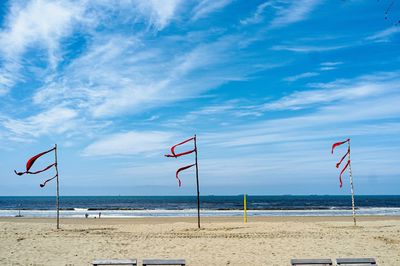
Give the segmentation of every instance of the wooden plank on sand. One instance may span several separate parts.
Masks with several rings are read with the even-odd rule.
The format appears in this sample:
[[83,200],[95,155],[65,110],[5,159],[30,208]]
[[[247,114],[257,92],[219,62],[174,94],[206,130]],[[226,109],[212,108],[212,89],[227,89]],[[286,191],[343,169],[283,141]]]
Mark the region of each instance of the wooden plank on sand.
[[293,259],[291,260],[291,264],[292,266],[303,265],[307,265],[322,266],[333,265],[331,259]]
[[137,260],[135,259],[103,259],[99,260],[96,260],[92,262],[93,266],[104,265],[129,265],[136,266],[137,264]]
[[340,259],[336,259],[337,264],[340,265],[355,265],[353,266],[360,265],[377,265],[376,262],[377,261],[373,258],[338,258]]
[[186,265],[185,260],[181,259],[168,260],[156,259],[146,259],[148,260],[143,260],[143,266],[154,265],[177,265],[184,266]]

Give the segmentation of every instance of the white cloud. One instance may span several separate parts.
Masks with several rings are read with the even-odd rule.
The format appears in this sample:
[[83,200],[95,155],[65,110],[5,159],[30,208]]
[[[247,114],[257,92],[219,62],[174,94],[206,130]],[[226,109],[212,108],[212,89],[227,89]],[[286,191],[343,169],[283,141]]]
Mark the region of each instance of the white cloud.
[[60,39],[68,34],[71,30],[71,25],[74,19],[76,19],[81,15],[81,11],[78,5],[73,5],[66,2],[51,2],[39,0],[29,2],[26,6],[22,6],[16,3],[11,7],[11,12],[7,18],[6,26],[0,35],[1,50],[6,58],[16,59],[22,53],[30,46],[38,44],[49,51],[50,61],[54,61],[56,55],[54,54],[57,49]]
[[129,132],[119,133],[106,136],[96,141],[85,148],[83,152],[83,156],[100,156],[123,155],[150,154],[149,153],[159,152],[168,148],[173,142],[174,133],[153,131],[131,131]]
[[377,136],[395,134],[400,133],[400,123],[385,123],[385,119],[395,118],[399,116],[400,112],[400,106],[395,104],[400,98],[397,96],[390,95],[369,99],[365,99],[358,101],[353,101],[327,106],[309,114],[301,115],[285,118],[264,120],[252,123],[248,123],[244,126],[231,127],[217,133],[210,133],[202,137],[208,145],[224,147],[243,147],[255,152],[250,146],[264,144],[297,143],[301,141],[310,142],[321,140],[339,138],[344,138],[348,136]]
[[[342,80],[342,81],[325,84],[313,84],[317,87],[319,86],[323,89],[313,90],[308,90],[295,92],[278,100],[277,101],[265,104],[263,108],[267,110],[295,110],[338,101],[349,101],[369,97],[374,97],[400,89],[399,80],[396,78],[391,77],[390,73],[388,74],[383,73],[375,75],[361,77],[357,80],[346,81]],[[383,76],[387,78],[387,80],[382,80]]]
[[209,14],[217,11],[218,10],[222,9],[226,6],[231,3],[231,0],[201,0],[194,8],[193,10],[193,14],[192,19],[195,20],[206,17]]
[[400,33],[400,28],[397,26],[392,26],[392,27],[376,33],[367,37],[366,40],[368,40],[378,42],[386,42],[390,41],[390,38],[394,36],[396,34]]
[[291,82],[301,79],[317,76],[320,74],[316,72],[307,72],[293,76],[288,77],[283,80],[290,82]]
[[276,16],[270,23],[269,26],[271,28],[277,28],[282,27],[301,21],[305,20],[308,16],[315,8],[321,1],[319,0],[300,0],[296,1],[289,1],[291,4],[287,7],[282,7],[277,11]]
[[[3,60],[3,67],[0,71],[0,94],[5,94],[18,81],[23,81],[23,76],[20,72],[22,68],[28,67],[27,62],[21,63],[21,58],[29,51],[33,50],[47,55],[47,65],[41,67],[48,72],[49,76],[57,72],[56,68],[66,52],[60,46],[64,38],[79,30],[91,35],[95,39],[97,34],[94,29],[100,23],[109,26],[119,23],[126,23],[130,21],[142,20],[153,29],[161,30],[173,21],[181,2],[180,0],[172,0],[126,1],[118,3],[111,1],[88,2],[84,0],[80,1],[55,1],[33,0],[24,3],[13,2],[5,21],[5,26],[0,32],[0,60]],[[121,11],[125,15],[121,18]],[[115,19],[109,19],[115,15]]]
[[57,134],[64,133],[79,126],[77,119],[78,113],[74,110],[62,107],[55,107],[40,113],[36,115],[31,116],[24,119],[4,119],[3,123],[3,127],[7,129],[12,132],[15,137],[22,136],[38,137],[42,135]]
[[322,62],[320,65],[323,67],[332,67],[337,66],[343,64],[343,62],[339,62],[339,61],[337,62]]
[[335,67],[321,67],[320,70],[323,71],[328,71],[338,69]]
[[257,6],[257,8],[253,15],[247,18],[240,21],[241,24],[243,25],[256,24],[262,22],[264,18],[263,14],[266,8],[273,5],[271,2],[266,2]]
[[348,47],[347,45],[326,46],[299,46],[281,45],[277,45],[272,47],[272,50],[279,50],[277,51],[284,50],[294,52],[305,53],[318,52],[322,52],[336,50]]
[[10,65],[8,71],[4,69],[0,69],[0,96],[4,95],[9,92],[9,88],[14,84],[14,79],[17,77],[13,77],[9,70],[10,70]]
[[[263,144],[274,145],[290,145],[290,151],[299,150],[293,147],[301,142],[311,145],[320,141],[326,142],[327,152],[329,154],[329,144],[332,139],[339,139],[358,135],[363,140],[373,137],[379,138],[390,135],[395,136],[400,132],[400,123],[390,121],[399,117],[400,113],[400,105],[396,104],[400,101],[400,97],[397,92],[400,88],[398,75],[397,71],[390,73],[382,73],[359,77],[352,80],[340,80],[326,84],[325,90],[297,92],[264,106],[265,110],[277,110],[303,108],[311,106],[317,107],[306,113],[295,113],[291,116],[273,119],[269,118],[228,127],[215,133],[208,133],[202,136],[203,145],[240,149],[235,151],[241,154],[250,153],[265,153],[263,146],[254,146]],[[270,147],[273,153],[276,149]],[[277,149],[280,153],[281,147]]]
[[50,67],[54,68],[61,57],[59,49],[59,44],[62,38],[70,34],[72,30],[73,23],[81,18],[82,12],[82,7],[78,4],[74,4],[67,1],[54,1],[52,2],[40,0],[34,0],[27,3],[13,2],[10,8],[10,12],[5,20],[5,26],[0,32],[0,59],[3,60],[3,69],[0,69],[0,91],[7,92],[21,77],[18,71],[23,67],[20,62],[20,58],[29,48],[33,48],[47,52],[47,61]]
[[328,71],[337,69],[337,65],[338,66],[342,64],[344,63],[342,62],[324,62],[319,65],[321,65],[320,70],[323,71]]
[[174,18],[174,16],[182,1],[180,0],[148,0],[144,1],[138,0],[135,1],[136,7],[133,7],[133,10],[138,9],[142,16],[146,18],[149,24],[150,25],[154,26],[157,30],[161,30],[167,26]]
[[[197,45],[192,48],[171,53],[167,48],[165,52],[159,47],[144,47],[139,39],[134,37],[128,38],[108,34],[106,40],[99,40],[84,54],[71,63],[60,76],[51,80],[35,93],[34,100],[36,104],[47,105],[58,103],[74,106],[89,112],[94,117],[112,116],[125,113],[138,113],[153,107],[179,100],[190,98],[232,80],[241,80],[249,73],[258,70],[250,65],[243,68],[234,65],[226,66],[225,62],[234,62],[240,60],[240,54],[235,52],[235,45],[239,36],[228,36],[214,42]],[[164,43],[161,39],[159,44],[164,47],[170,45]]]

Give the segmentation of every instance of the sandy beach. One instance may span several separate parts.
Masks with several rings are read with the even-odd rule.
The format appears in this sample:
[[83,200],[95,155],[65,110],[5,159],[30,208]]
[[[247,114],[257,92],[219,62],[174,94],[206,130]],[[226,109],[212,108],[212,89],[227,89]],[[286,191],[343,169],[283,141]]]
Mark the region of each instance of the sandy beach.
[[360,217],[358,226],[354,228],[351,217],[264,217],[252,218],[244,225],[241,218],[226,218],[204,218],[200,230],[196,228],[196,220],[192,218],[140,218],[118,219],[61,219],[61,230],[56,230],[54,219],[0,218],[0,264],[5,265],[89,265],[94,259],[105,258],[136,258],[140,261],[145,258],[185,258],[188,265],[288,265],[291,258],[375,257],[381,265],[395,266],[400,264],[400,217]]

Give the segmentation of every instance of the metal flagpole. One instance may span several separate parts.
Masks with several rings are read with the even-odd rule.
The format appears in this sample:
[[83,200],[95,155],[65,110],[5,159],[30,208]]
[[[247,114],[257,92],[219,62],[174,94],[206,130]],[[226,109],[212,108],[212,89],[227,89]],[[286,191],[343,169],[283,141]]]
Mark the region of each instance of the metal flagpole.
[[350,146],[350,139],[348,142],[348,148],[350,152],[349,153],[349,162],[350,160],[349,166],[349,170],[350,182],[352,198],[352,212],[354,224],[355,227],[356,225],[356,218],[355,207],[354,192],[353,179],[351,165],[351,160],[350,153],[351,155]]
[[57,190],[56,202],[57,208],[57,229],[60,229],[59,224],[59,176],[58,169],[57,152],[57,144],[55,144],[55,166],[56,172]]
[[197,191],[197,199],[198,217],[198,228],[200,228],[200,197],[199,184],[198,167],[198,157],[197,146],[196,133],[194,136],[195,153],[195,157],[196,173]]

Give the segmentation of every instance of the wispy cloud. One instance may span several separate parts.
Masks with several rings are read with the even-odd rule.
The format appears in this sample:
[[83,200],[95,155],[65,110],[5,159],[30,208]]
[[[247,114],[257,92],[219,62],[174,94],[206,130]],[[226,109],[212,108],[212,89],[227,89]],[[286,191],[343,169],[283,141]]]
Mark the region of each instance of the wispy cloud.
[[118,133],[105,136],[99,139],[85,148],[82,154],[85,156],[95,156],[132,155],[141,154],[143,155],[161,151],[166,149],[173,142],[173,138],[177,134],[168,132],[146,131],[129,131],[131,132]]
[[[265,110],[295,110],[338,101],[350,101],[352,100],[381,95],[390,92],[392,92],[399,88],[398,79],[393,77],[393,73],[389,73],[387,74],[384,73],[375,75],[361,77],[355,81],[355,80],[340,81],[326,84],[314,84],[313,86],[322,88],[317,90],[307,90],[295,92],[276,101],[264,105]],[[386,76],[387,80],[381,80]]]
[[82,19],[82,7],[78,4],[73,4],[67,1],[61,2],[52,2],[37,0],[26,2],[14,2],[11,4],[10,11],[5,21],[5,26],[0,33],[0,58],[4,63],[2,69],[0,69],[0,92],[6,93],[21,77],[19,71],[23,67],[20,62],[20,57],[30,48],[34,47],[47,53],[47,60],[49,67],[55,68],[61,56],[59,49],[59,44],[62,38],[69,35],[73,29],[72,27],[75,22]]
[[244,25],[256,24],[261,22],[265,19],[264,18],[263,14],[266,8],[271,6],[274,4],[271,2],[266,2],[257,6],[257,8],[255,12],[249,17],[240,21],[241,24]]
[[286,81],[291,82],[298,81],[296,80],[312,77],[317,76],[320,74],[316,72],[306,72],[304,73],[288,77],[284,79]]
[[[266,144],[275,145],[293,145],[302,142],[314,143],[318,141],[327,140],[326,147],[328,153],[330,140],[337,138],[342,138],[354,136],[364,136],[364,138],[371,136],[394,135],[400,133],[400,123],[385,122],[388,119],[397,117],[400,112],[400,107],[393,105],[400,98],[391,96],[385,97],[380,97],[373,99],[365,99],[352,103],[342,103],[321,108],[316,111],[309,114],[300,115],[296,115],[292,117],[279,119],[272,119],[239,126],[215,133],[210,133],[203,137],[209,145],[221,147],[242,148],[246,150],[257,152],[249,146]],[[379,106],[385,102],[391,104],[384,107]],[[291,151],[299,150],[292,147]]]
[[319,0],[301,0],[293,2],[291,0],[289,6],[281,7],[278,11],[274,19],[270,22],[269,27],[272,28],[278,28],[286,26],[306,19],[309,15],[316,7],[321,1]]
[[[181,3],[181,0],[173,0],[159,1],[155,0],[145,1],[129,1],[118,3],[111,1],[91,2],[83,1],[51,1],[34,0],[26,2],[13,2],[6,20],[4,29],[0,33],[0,58],[4,63],[0,71],[0,94],[4,94],[19,81],[24,80],[20,70],[27,67],[26,60],[22,66],[20,58],[28,52],[45,53],[47,57],[46,65],[41,67],[44,72],[50,68],[49,76],[56,73],[56,69],[66,52],[60,47],[63,40],[77,31],[81,31],[86,34],[91,35],[96,33],[95,29],[99,24],[101,20],[109,22],[109,26],[115,23],[124,23],[142,21],[152,29],[161,30],[171,23]],[[131,18],[121,18],[121,12],[126,13],[130,11]],[[109,17],[115,17],[112,21]]]
[[217,11],[224,8],[226,6],[232,2],[232,0],[202,0],[194,7],[193,12],[193,14],[192,19],[195,20],[206,17],[209,14]]
[[323,52],[336,50],[341,49],[347,47],[347,45],[338,45],[328,46],[330,45],[323,46],[319,46],[295,45],[277,45],[272,47],[273,50],[283,51],[287,51],[303,53],[319,52]]
[[343,64],[343,62],[322,62],[320,65],[323,67],[333,67]]
[[67,108],[61,107],[54,107],[44,112],[28,117],[24,119],[5,119],[3,122],[3,127],[9,130],[16,136],[21,136],[38,137],[44,135],[65,133],[70,130],[78,127],[79,123],[76,118],[77,118],[78,114],[75,110]]
[[142,16],[145,17],[147,22],[158,30],[162,30],[164,28],[173,20],[175,13],[178,9],[182,2],[181,0],[154,0],[142,1],[138,0],[133,2],[136,4],[133,7],[131,4],[131,8],[139,10]]
[[400,33],[400,28],[397,26],[393,26],[391,27],[386,29],[382,31],[376,33],[367,37],[366,40],[377,42],[387,42],[395,35],[399,33]]
[[188,50],[178,51],[173,55],[168,51],[162,51],[157,47],[144,49],[139,39],[108,35],[106,40],[96,42],[87,53],[78,58],[59,76],[50,81],[34,95],[35,103],[51,105],[56,102],[78,106],[84,110],[88,110],[94,117],[112,116],[117,114],[130,113],[138,113],[158,105],[191,97],[216,87],[232,80],[240,80],[257,69],[250,65],[245,68],[237,69],[233,66],[221,68],[220,66],[226,62],[240,60],[240,54],[236,53],[234,58],[235,44],[234,40],[239,36],[228,36],[214,42],[198,45]]
[[328,71],[337,69],[338,66],[343,64],[343,62],[324,62],[320,64],[321,66],[319,70],[322,71]]
[[1,49],[4,57],[7,59],[16,59],[32,45],[37,45],[41,46],[49,52],[49,61],[55,64],[57,56],[55,54],[58,48],[60,40],[72,31],[72,23],[81,17],[82,13],[79,5],[73,5],[66,2],[50,2],[37,0],[28,2],[26,6],[15,2],[11,8],[11,12],[6,20],[6,25],[5,29],[1,31],[0,36]]

